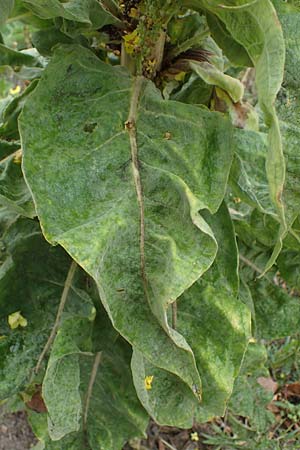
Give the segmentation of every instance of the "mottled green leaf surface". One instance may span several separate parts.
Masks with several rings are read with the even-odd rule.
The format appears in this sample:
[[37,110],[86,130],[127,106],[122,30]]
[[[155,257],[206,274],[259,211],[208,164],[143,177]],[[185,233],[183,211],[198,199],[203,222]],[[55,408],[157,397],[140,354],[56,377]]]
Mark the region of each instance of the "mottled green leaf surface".
[[[268,249],[265,241],[263,246],[258,242],[253,246],[253,238],[248,248],[240,243],[241,273],[243,279],[247,284],[253,302],[255,313],[253,317],[255,328],[255,336],[264,339],[278,339],[298,332],[300,323],[300,305],[298,297],[291,295],[291,288],[296,286],[286,284],[277,270],[273,269],[262,277],[259,277],[269,256]],[[291,264],[290,269],[294,268],[290,259]]]
[[[224,204],[215,216],[205,215],[221,245],[212,268],[178,300],[178,329],[188,340],[194,352],[198,369],[203,383],[203,398],[200,407],[195,401],[178,378],[158,369],[142,357],[141,353],[134,350],[132,364],[135,385],[138,395],[142,403],[151,416],[160,423],[190,428],[195,419],[202,422],[208,420],[216,415],[223,415],[233,388],[233,384],[238,374],[241,362],[250,334],[250,313],[237,296],[238,292],[237,262],[237,252],[232,223]],[[153,376],[152,389],[147,391],[144,381],[146,376]]]
[[267,136],[263,133],[258,133],[253,131],[235,130],[235,157],[230,176],[230,185],[235,195],[243,201],[255,208],[257,208],[261,211],[270,214],[275,215],[275,211],[270,201],[267,179],[265,169],[265,165],[267,150]]
[[35,216],[35,209],[32,200],[31,195],[25,182],[23,176],[21,169],[21,161],[18,157],[17,152],[4,158],[0,163],[0,205],[7,208],[7,210],[14,212],[17,215],[22,215],[31,218]]
[[46,70],[43,79],[25,107],[20,122],[24,155],[24,171],[35,200],[46,238],[51,241],[60,243],[98,283],[102,300],[116,329],[154,364],[176,374],[190,386],[196,385],[200,390],[200,381],[193,354],[184,337],[170,328],[167,322],[167,307],[206,271],[213,261],[216,251],[216,243],[209,227],[197,211],[206,207],[213,213],[217,210],[223,198],[231,162],[231,128],[227,120],[217,113],[211,113],[190,105],[163,101],[151,83],[144,82],[137,114],[137,137],[139,157],[139,170],[142,182],[145,213],[145,266],[148,285],[145,293],[140,270],[140,214],[131,163],[131,150],[124,124],[127,120],[133,85],[131,77],[124,70],[105,65],[89,51],[79,47],[59,50]]
[[4,23],[9,16],[13,8],[14,2],[14,0],[1,0],[0,3],[0,24]]
[[191,62],[190,65],[193,71],[199,76],[208,84],[217,86],[221,88],[227,92],[235,103],[242,99],[244,92],[244,88],[241,82],[238,80],[225,74],[219,70],[213,65],[211,63],[205,62],[195,63],[197,62]]
[[285,49],[282,29],[271,0],[261,0],[255,3],[255,7],[250,3],[240,0],[224,2],[224,8],[219,6],[217,1],[195,0],[191,3],[204,8],[215,15],[222,21],[234,40],[244,47],[252,61],[256,70],[256,86],[260,105],[266,116],[266,121],[269,126],[269,146],[266,158],[266,170],[268,179],[270,195],[273,203],[277,209],[281,224],[278,236],[278,241],[271,257],[267,264],[266,269],[270,268],[276,259],[282,247],[282,240],[286,233],[286,227],[285,210],[282,195],[285,176],[285,166],[279,124],[274,104],[283,79]]
[[267,408],[273,397],[273,393],[267,390],[260,385],[258,381],[259,377],[269,377],[270,375],[265,366],[267,355],[265,347],[257,343],[251,343],[248,347],[242,366],[241,371],[236,381],[231,399],[229,404],[229,408],[236,416],[240,415],[246,417],[250,420],[250,425],[253,430],[259,432],[266,429],[266,426],[274,422],[274,416]]
[[[79,308],[76,314],[65,319],[55,340],[51,353],[43,386],[43,394],[48,410],[48,426],[38,418],[32,417],[36,433],[46,449],[59,448],[89,448],[93,450],[113,450],[122,448],[126,440],[143,435],[148,421],[148,417],[138,400],[133,386],[129,363],[131,355],[131,350],[127,343],[117,334],[113,340],[108,339],[112,333],[112,327],[106,314],[101,307],[98,311],[100,316],[93,327],[94,316],[89,314],[89,310],[83,310]],[[47,433],[56,442],[52,444]],[[91,351],[98,351],[94,355]]]
[[[78,310],[77,315],[65,320],[53,345],[43,385],[43,394],[48,410],[48,428],[50,436],[53,440],[59,440],[69,433],[78,432],[77,439],[89,442],[89,448],[97,450],[108,449],[113,450],[121,448],[125,441],[131,437],[142,436],[147,425],[147,415],[139,403],[132,382],[129,363],[131,355],[130,347],[119,337],[112,342],[107,340],[109,335],[104,333],[101,340],[94,340],[92,334],[93,330],[92,323],[94,317],[86,315],[87,311]],[[105,319],[95,325],[103,324],[108,319],[104,311],[100,309],[100,314],[105,315]],[[102,350],[96,356],[91,352],[94,348]],[[94,366],[97,357],[98,365]],[[117,428],[119,433],[114,433]],[[110,328],[106,325],[106,331]]]
[[115,22],[114,18],[104,10],[96,0],[73,0],[66,2],[61,2],[58,0],[43,1],[37,0],[24,0],[25,6],[35,14],[44,19],[47,19],[59,17],[72,21],[78,22],[92,26],[96,29],[101,27],[107,24]]
[[19,95],[13,98],[10,94],[6,99],[3,100],[3,105],[2,109],[0,103],[0,137],[10,140],[15,139],[19,139],[19,136],[17,120],[26,100],[27,96],[33,91],[36,86],[36,79],[29,84],[29,86]]
[[[4,399],[22,389],[29,378],[50,332],[55,319],[56,309],[60,299],[67,270],[70,263],[70,259],[61,248],[53,248],[44,240],[37,222],[26,219],[20,219],[12,224],[2,238],[2,264],[0,270],[0,309],[1,313],[0,332],[1,337],[0,344],[0,398]],[[8,315],[20,310],[28,323],[25,328],[10,329],[7,322]],[[86,303],[85,297],[78,290],[72,290],[70,294],[70,303],[66,311],[76,310],[79,304]]]
[[295,13],[291,14],[284,14],[280,16],[284,32],[287,52],[283,87],[278,97],[277,104],[281,130],[282,132],[284,149],[287,163],[287,180],[283,194],[283,198],[287,206],[289,222],[292,223],[299,214],[300,202],[299,179],[300,181],[299,149],[300,123],[299,119],[300,105],[299,101],[300,83],[298,73],[298,69],[300,61],[299,43],[300,35],[299,29],[300,19],[300,13]]

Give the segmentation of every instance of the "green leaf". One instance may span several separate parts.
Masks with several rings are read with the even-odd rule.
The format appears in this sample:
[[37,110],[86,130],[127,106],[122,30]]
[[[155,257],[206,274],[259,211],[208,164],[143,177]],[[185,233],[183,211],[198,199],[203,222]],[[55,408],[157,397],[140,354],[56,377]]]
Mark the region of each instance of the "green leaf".
[[242,99],[244,92],[244,87],[240,81],[230,76],[225,74],[219,70],[212,64],[208,62],[190,62],[190,66],[193,71],[199,76],[208,84],[217,86],[226,91],[230,96],[234,102],[238,102]]
[[[191,387],[200,383],[192,351],[182,336],[169,327],[166,314],[168,306],[205,272],[213,261],[216,251],[216,244],[210,229],[198,212],[202,207],[216,212],[222,200],[231,163],[231,128],[229,122],[220,115],[189,105],[163,101],[152,83],[139,80],[141,87],[140,103],[136,104],[137,92],[132,79],[123,69],[107,66],[88,51],[78,46],[59,50],[48,66],[38,87],[27,103],[19,122],[24,152],[24,171],[35,201],[46,238],[63,246],[97,282],[103,303],[116,329],[154,364],[176,374]],[[124,129],[131,101],[131,112],[136,110],[137,118],[138,166],[131,162],[135,146],[134,137]],[[141,214],[145,223],[144,243],[141,236]],[[141,179],[143,195],[136,186]],[[127,128],[132,129],[130,120]]]
[[211,32],[213,37],[217,43],[222,49],[226,55],[232,63],[238,66],[245,66],[247,67],[252,66],[252,62],[247,52],[243,46],[233,38],[226,28],[225,24],[216,16],[208,13],[207,16],[207,21]]
[[243,279],[247,284],[253,301],[255,312],[255,336],[262,339],[279,339],[298,332],[300,323],[300,306],[298,298],[291,295],[287,287],[279,274],[274,269],[260,278],[256,278],[262,273],[264,265],[268,258],[268,253],[265,252],[265,248],[261,248],[258,246],[248,249],[241,245],[241,252],[240,256],[241,262],[241,271]]
[[19,150],[0,161],[0,206],[4,206],[7,210],[16,214],[32,218],[36,215],[31,195],[25,182],[21,169],[21,155]]
[[29,85],[19,96],[13,97],[10,94],[4,101],[4,106],[2,112],[0,109],[0,137],[8,139],[18,139],[19,137],[18,124],[17,120],[20,113],[25,103],[27,96],[33,91],[37,84],[37,80],[33,80]]
[[13,8],[14,4],[14,0],[0,0],[0,9],[1,13],[0,18],[0,24],[3,24],[9,16]]
[[233,412],[235,416],[240,416],[247,417],[250,421],[250,425],[253,431],[264,432],[275,420],[274,415],[266,409],[273,397],[273,393],[262,387],[258,382],[259,377],[270,377],[269,372],[265,366],[267,355],[265,347],[257,343],[251,343],[248,347],[239,376],[236,381],[231,399],[229,405],[229,411]]
[[[151,416],[160,423],[187,428],[191,427],[194,419],[202,422],[224,413],[226,405],[232,391],[250,335],[250,312],[237,297],[238,292],[237,261],[237,252],[232,223],[224,204],[215,216],[205,216],[222,246],[219,249],[216,259],[211,269],[178,300],[177,322],[179,331],[187,338],[194,352],[198,369],[201,376],[203,387],[203,396],[202,403],[198,405],[178,378],[152,365],[138,352],[134,348],[132,363],[134,382],[140,401]],[[145,385],[146,376],[153,376],[152,389],[147,389]]]
[[[51,27],[37,31],[32,34],[32,42],[34,46],[38,50],[40,54],[45,55],[49,55],[52,53],[52,49],[55,45],[60,44],[71,44],[75,41],[55,27]],[[83,45],[87,42],[82,36],[77,38],[79,43]]]
[[265,114],[266,121],[269,126],[269,148],[266,159],[266,169],[272,202],[276,206],[281,223],[278,238],[278,242],[268,263],[265,270],[269,269],[275,261],[282,247],[282,240],[286,233],[286,227],[285,213],[282,195],[285,177],[285,163],[283,154],[279,124],[274,105],[276,97],[282,83],[285,53],[283,34],[276,12],[270,0],[261,0],[255,3],[255,7],[251,4],[247,5],[244,1],[238,0],[234,1],[234,5],[230,2],[224,2],[224,7],[220,7],[217,1],[197,0],[193,3],[198,4],[217,16],[225,25],[232,37],[246,49],[256,69],[256,84],[260,105]]
[[283,87],[279,94],[277,102],[278,114],[279,115],[285,153],[287,164],[287,178],[283,195],[287,210],[289,223],[293,222],[298,214],[300,203],[300,196],[298,186],[300,179],[300,175],[298,159],[298,153],[299,149],[298,145],[300,133],[300,123],[299,118],[300,104],[299,99],[300,85],[298,73],[298,68],[300,61],[300,54],[298,46],[299,38],[300,13],[294,13],[292,14],[284,14],[280,16],[284,32],[286,44],[286,61]]
[[36,57],[32,56],[32,55],[25,51],[22,52],[14,50],[2,44],[0,44],[0,66],[20,66],[24,65],[31,66],[36,66],[38,62]]
[[188,81],[184,83],[178,91],[171,95],[171,99],[177,101],[185,103],[193,104],[197,104],[208,105],[210,101],[213,91],[213,87],[207,84],[200,78],[196,74],[192,73]]
[[235,130],[234,136],[235,138],[235,159],[231,170],[229,182],[235,196],[253,207],[258,209],[262,212],[275,216],[276,212],[270,200],[268,185],[268,181],[266,176],[265,167],[267,151],[267,134],[243,130]]
[[[109,345],[104,342],[97,342],[103,349],[95,355],[91,354],[92,344],[91,336],[92,328],[90,320],[79,319],[75,317],[65,321],[54,343],[43,385],[43,394],[48,410],[48,426],[50,437],[54,440],[59,440],[68,434],[77,431],[77,441],[87,442],[91,450],[116,450],[122,448],[126,440],[135,437],[143,436],[148,422],[148,417],[138,401],[132,382],[129,362],[131,354],[130,348],[120,337]],[[40,436],[41,439],[47,441],[47,437]]]
[[115,19],[107,11],[106,12],[96,0],[73,0],[63,3],[58,0],[49,0],[45,1],[35,0],[24,0],[25,6],[35,14],[44,19],[49,19],[59,17],[72,21],[79,22],[87,25],[96,29],[115,22]]
[[[9,227],[2,239],[0,278],[0,308],[1,312],[0,329],[0,335],[4,337],[0,341],[0,399],[4,399],[18,392],[25,387],[28,382],[53,325],[65,278],[71,260],[61,248],[53,248],[43,238],[38,223],[27,219],[19,219]],[[70,293],[70,297],[66,307],[66,314],[76,311],[79,305],[89,309],[93,307],[90,300],[79,289],[74,287]],[[27,321],[27,327],[11,330],[7,321],[8,315],[20,310]]]

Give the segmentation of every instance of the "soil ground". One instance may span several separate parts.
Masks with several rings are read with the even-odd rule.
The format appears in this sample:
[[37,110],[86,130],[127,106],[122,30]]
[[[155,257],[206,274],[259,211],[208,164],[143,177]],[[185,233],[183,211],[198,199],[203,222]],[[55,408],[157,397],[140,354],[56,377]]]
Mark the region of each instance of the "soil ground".
[[36,442],[33,434],[28,424],[25,413],[21,412],[13,414],[7,414],[4,416],[0,416],[0,450],[29,450]]

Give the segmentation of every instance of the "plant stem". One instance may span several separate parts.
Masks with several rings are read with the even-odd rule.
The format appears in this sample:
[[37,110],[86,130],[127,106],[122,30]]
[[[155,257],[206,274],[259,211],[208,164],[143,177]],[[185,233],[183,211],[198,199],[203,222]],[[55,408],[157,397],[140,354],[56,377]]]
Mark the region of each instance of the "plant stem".
[[147,296],[147,281],[145,267],[145,218],[143,194],[141,179],[139,168],[138,153],[136,129],[136,123],[138,103],[144,79],[142,76],[137,76],[134,82],[133,91],[128,119],[125,124],[125,126],[128,132],[130,140],[131,151],[132,169],[135,186],[140,213],[140,261],[141,273],[145,294]]
[[177,449],[166,441],[164,439],[160,438],[161,442],[171,450],[177,450]]
[[95,356],[94,362],[89,382],[86,399],[84,411],[83,424],[83,428],[85,432],[86,429],[87,420],[88,416],[88,412],[91,398],[94,384],[101,359],[102,352],[97,352]]
[[55,322],[50,335],[44,348],[38,360],[37,364],[35,368],[35,374],[40,370],[41,364],[45,356],[52,344],[55,338],[58,328],[60,324],[61,318],[66,302],[71,285],[77,266],[77,263],[74,261],[72,261],[70,268],[68,272],[61,298],[56,317]]
[[126,53],[124,42],[122,40],[121,49],[121,59],[120,64],[121,62],[121,66],[126,67],[132,75],[135,75],[136,71],[136,65],[135,61],[130,55]]
[[172,327],[175,331],[176,330],[177,324],[177,303],[178,302],[174,301],[171,306],[172,306]]
[[253,1],[240,5],[235,6],[234,4],[233,6],[229,5],[219,4],[218,7],[224,9],[234,10],[238,10],[242,9],[247,8],[250,6],[253,6],[259,0],[253,0]]
[[240,253],[239,258],[240,260],[250,267],[255,271],[260,274],[263,274],[263,270],[262,270],[248,259],[242,255]]
[[11,23],[15,21],[22,20],[24,18],[32,16],[32,13],[30,12],[26,12],[28,13],[24,13],[17,16],[12,17],[7,19],[5,23],[7,23],[5,24]]

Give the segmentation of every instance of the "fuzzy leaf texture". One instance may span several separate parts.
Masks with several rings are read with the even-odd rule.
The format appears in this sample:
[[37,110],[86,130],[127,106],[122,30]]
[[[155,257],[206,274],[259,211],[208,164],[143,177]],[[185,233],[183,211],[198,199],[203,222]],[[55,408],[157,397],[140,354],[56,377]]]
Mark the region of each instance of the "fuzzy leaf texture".
[[167,320],[168,305],[173,302],[210,267],[217,251],[217,244],[210,228],[198,211],[206,207],[213,213],[217,210],[223,198],[231,162],[230,145],[232,133],[230,123],[219,114],[175,102],[165,102],[150,82],[144,82],[137,113],[137,138],[139,150],[139,169],[142,181],[145,216],[145,269],[148,286],[145,290],[140,264],[140,214],[131,161],[131,150],[127,132],[124,127],[128,114],[134,82],[124,70],[108,66],[100,61],[89,51],[79,47],[60,49],[49,65],[42,80],[24,109],[20,123],[26,179],[31,189],[46,238],[54,243],[60,243],[71,255],[98,283],[101,298],[116,329],[154,364],[178,376],[191,387],[200,389],[200,380],[193,353],[183,336],[170,327]]

